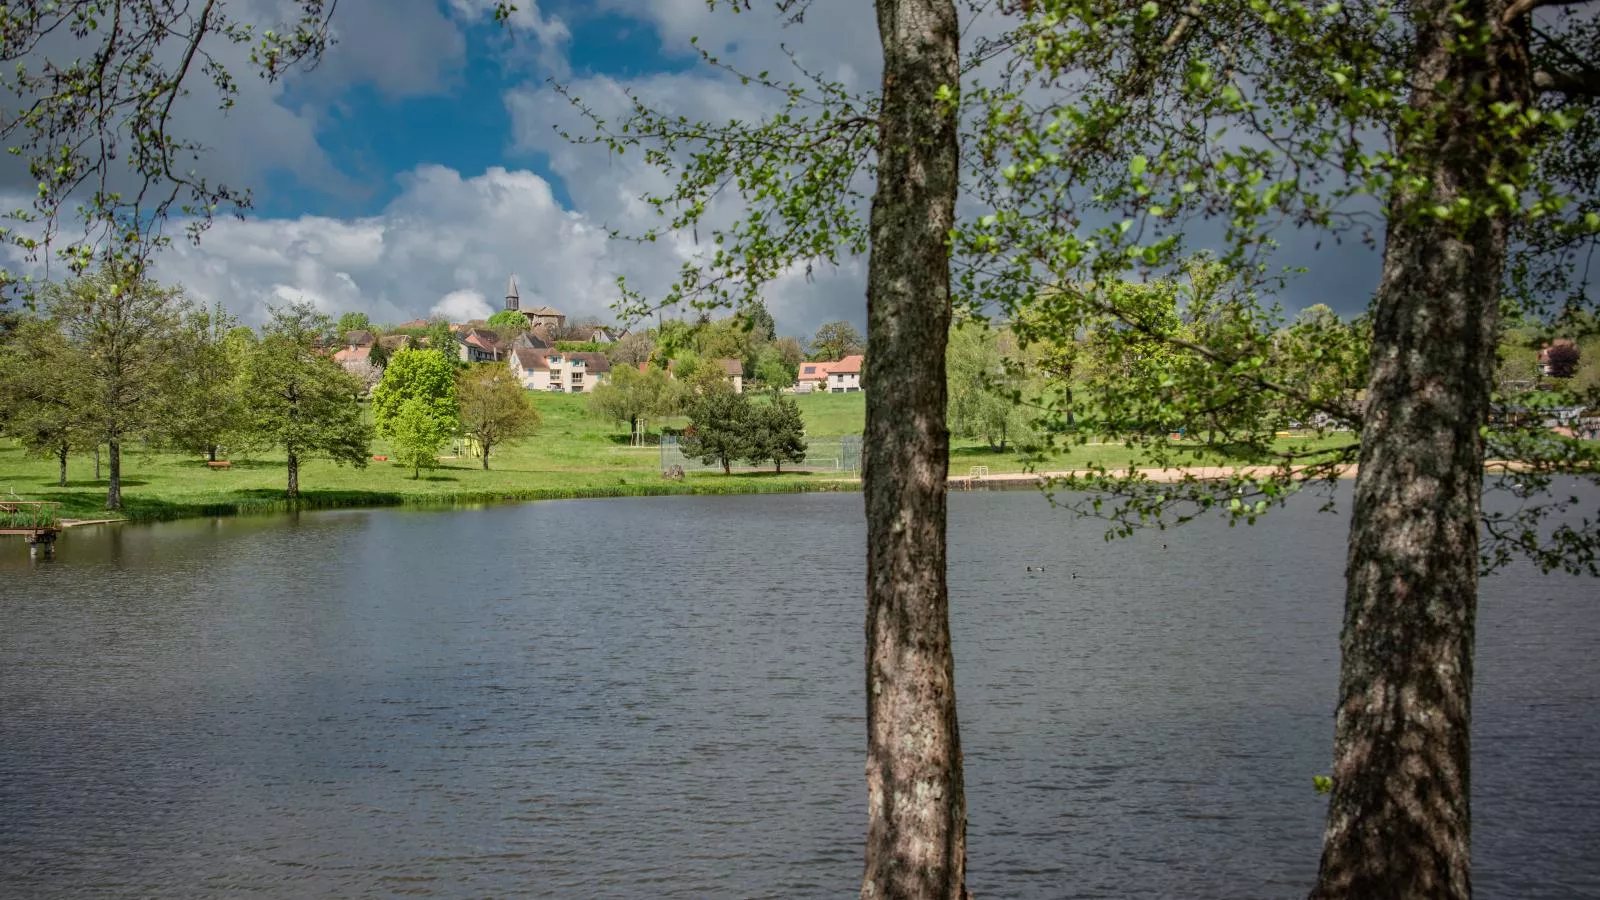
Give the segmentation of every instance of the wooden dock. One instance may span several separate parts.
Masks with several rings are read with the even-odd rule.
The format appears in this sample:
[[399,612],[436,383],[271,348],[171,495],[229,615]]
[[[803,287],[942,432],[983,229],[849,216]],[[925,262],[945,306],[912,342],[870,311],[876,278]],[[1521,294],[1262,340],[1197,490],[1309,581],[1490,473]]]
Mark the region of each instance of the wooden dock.
[[37,553],[41,550],[47,555],[53,555],[55,541],[63,527],[59,514],[59,503],[43,501],[0,500],[0,535],[21,535],[29,545],[31,553]]

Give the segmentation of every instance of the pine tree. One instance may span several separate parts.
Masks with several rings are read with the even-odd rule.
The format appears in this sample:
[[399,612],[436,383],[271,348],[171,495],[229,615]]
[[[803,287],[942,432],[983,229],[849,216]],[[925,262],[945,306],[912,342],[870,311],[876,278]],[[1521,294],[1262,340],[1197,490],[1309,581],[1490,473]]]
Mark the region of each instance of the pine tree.
[[774,394],[770,402],[762,406],[752,407],[750,418],[748,460],[758,464],[770,461],[775,464],[775,472],[780,472],[784,462],[799,463],[805,459],[806,447],[804,421],[797,403],[793,399]]

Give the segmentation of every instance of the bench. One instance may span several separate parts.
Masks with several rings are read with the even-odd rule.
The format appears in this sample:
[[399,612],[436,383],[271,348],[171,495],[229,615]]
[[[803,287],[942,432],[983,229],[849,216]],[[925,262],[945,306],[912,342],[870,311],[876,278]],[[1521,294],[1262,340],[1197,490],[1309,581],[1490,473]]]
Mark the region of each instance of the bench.
[[231,468],[231,461],[225,460],[215,460],[206,462],[209,469],[227,469]]

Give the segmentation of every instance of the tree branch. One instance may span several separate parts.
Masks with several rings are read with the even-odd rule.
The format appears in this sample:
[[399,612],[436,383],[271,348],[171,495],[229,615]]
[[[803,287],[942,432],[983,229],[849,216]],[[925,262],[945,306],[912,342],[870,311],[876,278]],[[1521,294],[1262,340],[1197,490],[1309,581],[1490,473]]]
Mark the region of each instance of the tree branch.
[[1600,98],[1600,74],[1593,71],[1587,71],[1576,73],[1553,69],[1541,69],[1535,71],[1532,76],[1534,88],[1542,93],[1560,93],[1576,97]]
[[1554,6],[1568,6],[1579,5],[1589,0],[1515,0],[1507,8],[1502,17],[1500,23],[1502,27],[1509,27],[1520,18],[1536,9]]

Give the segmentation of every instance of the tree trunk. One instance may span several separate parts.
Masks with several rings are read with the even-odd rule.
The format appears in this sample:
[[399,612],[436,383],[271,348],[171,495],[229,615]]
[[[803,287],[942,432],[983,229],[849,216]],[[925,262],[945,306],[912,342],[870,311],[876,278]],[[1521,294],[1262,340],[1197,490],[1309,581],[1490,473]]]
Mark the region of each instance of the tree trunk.
[[297,453],[290,450],[287,454],[287,487],[286,496],[291,499],[298,498],[300,494],[299,489],[299,461]]
[[725,475],[731,475],[731,460],[724,458],[722,461],[722,465]]
[[106,510],[118,510],[122,509],[121,486],[121,474],[120,439],[112,438],[108,443],[108,467],[109,477]]
[[866,642],[868,832],[862,898],[965,898],[964,882],[966,821],[946,583],[946,487],[949,443],[945,359],[950,313],[948,232],[952,226],[957,184],[958,146],[953,107],[934,99],[941,86],[958,89],[958,24],[953,0],[876,0],[884,62],[876,192],[871,211],[871,253],[868,278],[868,352],[873,374],[867,385],[864,488],[868,536]]
[[218,453],[218,447],[215,443],[208,446],[209,461],[213,462],[217,461]]
[[[1478,429],[1488,420],[1507,232],[1503,219],[1485,219],[1460,226],[1417,214],[1415,210],[1487,193],[1496,154],[1521,151],[1486,139],[1474,117],[1496,100],[1523,101],[1530,95],[1526,67],[1502,34],[1483,57],[1449,50],[1456,38],[1451,0],[1428,0],[1418,14],[1416,85],[1440,85],[1439,92],[1417,91],[1412,106],[1452,105],[1431,134],[1401,135],[1402,151],[1433,184],[1426,195],[1399,193],[1391,200],[1382,274],[1374,311],[1372,357],[1347,561],[1347,586],[1330,805],[1315,899],[1470,899],[1470,727],[1478,553],[1484,450]],[[1467,13],[1499,20],[1504,2],[1493,2]],[[1486,96],[1468,98],[1465,85],[1482,87]]]
[[66,488],[68,479],[68,461],[69,447],[63,443],[57,450],[59,465],[59,474],[58,485]]
[[482,454],[482,467],[484,471],[489,471],[489,465],[490,443],[486,442],[481,444]]
[[94,455],[95,459],[95,473],[94,477],[97,482],[101,479],[101,462],[100,447],[98,442],[95,447]]

